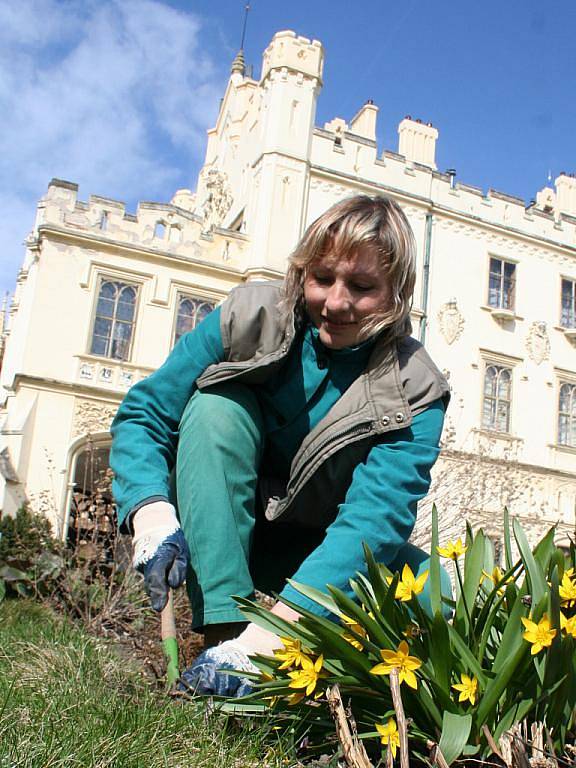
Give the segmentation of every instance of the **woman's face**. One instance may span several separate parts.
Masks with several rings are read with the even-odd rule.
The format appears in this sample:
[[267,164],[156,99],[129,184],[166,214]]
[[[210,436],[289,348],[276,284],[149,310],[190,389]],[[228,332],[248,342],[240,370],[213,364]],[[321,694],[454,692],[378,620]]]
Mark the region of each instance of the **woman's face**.
[[304,283],[304,296],[309,317],[318,330],[320,339],[324,345],[332,349],[340,349],[356,345],[359,341],[359,336],[364,319],[376,313],[381,313],[388,308],[390,301],[390,290],[387,278],[380,265],[376,246],[366,245],[355,251],[349,259],[339,259],[337,255],[330,252],[310,265]]

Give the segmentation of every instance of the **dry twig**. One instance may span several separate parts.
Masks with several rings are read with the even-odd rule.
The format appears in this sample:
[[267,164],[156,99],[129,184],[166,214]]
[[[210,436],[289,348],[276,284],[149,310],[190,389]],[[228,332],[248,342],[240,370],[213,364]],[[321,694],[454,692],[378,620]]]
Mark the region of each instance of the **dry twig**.
[[408,750],[407,725],[401,696],[399,678],[397,669],[393,668],[390,673],[390,685],[393,703],[395,711],[398,729],[400,744],[400,764],[401,768],[410,768]]
[[362,743],[358,738],[356,724],[352,713],[344,708],[339,690],[339,686],[336,684],[326,690],[327,699],[330,711],[335,723],[337,737],[341,745],[345,764],[349,768],[374,768],[370,761]]

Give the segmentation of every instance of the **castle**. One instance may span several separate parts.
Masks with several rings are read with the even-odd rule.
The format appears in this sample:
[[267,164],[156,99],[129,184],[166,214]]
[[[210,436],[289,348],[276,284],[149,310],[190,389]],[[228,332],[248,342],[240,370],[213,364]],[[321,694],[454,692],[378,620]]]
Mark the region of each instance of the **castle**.
[[83,202],[74,183],[53,179],[39,204],[6,326],[1,379],[4,394],[0,444],[0,504],[4,514],[13,514],[23,502],[49,516],[60,535],[66,533],[74,493],[92,491],[94,467],[99,472],[107,468],[110,422],[126,390],[160,365],[177,339],[242,281],[282,277],[289,253],[309,223],[334,202],[356,193],[391,195],[400,203],[413,227],[418,245],[418,273],[412,318],[414,332],[449,378],[453,393],[432,493],[420,512],[420,535],[426,535],[430,502],[436,500],[447,532],[462,533],[464,517],[481,526],[498,542],[504,505],[521,518],[533,537],[555,522],[565,538],[574,529],[576,508],[576,177],[563,173],[527,207],[522,199],[461,183],[452,172],[441,172],[435,166],[436,127],[408,116],[400,121],[398,151],[379,151],[376,140],[377,105],[366,102],[349,122],[337,116],[322,127],[315,125],[316,102],[322,87],[324,52],[322,44],[286,31],[277,33],[264,53],[260,80],[246,75],[242,52],[235,58],[215,127],[209,131],[205,159],[195,192],[179,189],[169,203],[140,203],[134,216],[118,201],[93,195]]

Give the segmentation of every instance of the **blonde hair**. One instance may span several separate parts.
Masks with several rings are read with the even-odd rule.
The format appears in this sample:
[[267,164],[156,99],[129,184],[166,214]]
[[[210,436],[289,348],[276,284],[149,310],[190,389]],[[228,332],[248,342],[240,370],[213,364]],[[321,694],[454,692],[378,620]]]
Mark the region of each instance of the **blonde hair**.
[[359,337],[361,341],[386,330],[389,342],[410,333],[410,313],[416,274],[415,260],[416,250],[414,235],[405,215],[397,203],[389,197],[358,195],[339,202],[332,206],[310,225],[289,259],[289,266],[284,280],[282,306],[285,311],[298,314],[305,310],[304,293],[304,282],[312,264],[328,253],[335,254],[338,259],[350,259],[359,248],[367,245],[376,246],[380,265],[390,282],[391,305],[365,319]]

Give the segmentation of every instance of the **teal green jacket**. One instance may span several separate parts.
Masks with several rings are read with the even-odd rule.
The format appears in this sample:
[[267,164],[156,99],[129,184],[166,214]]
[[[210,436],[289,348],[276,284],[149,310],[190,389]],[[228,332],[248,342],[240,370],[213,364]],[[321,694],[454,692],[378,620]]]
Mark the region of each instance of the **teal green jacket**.
[[[348,579],[363,565],[362,542],[366,542],[381,562],[391,563],[410,535],[416,518],[417,502],[428,492],[431,469],[438,456],[444,413],[443,401],[439,399],[414,416],[409,426],[386,433],[356,468],[344,500],[326,531],[324,542],[303,562],[293,579],[324,590],[327,583],[346,588]],[[115,474],[114,489],[121,523],[143,503],[170,496],[170,474],[175,462],[179,421],[198,379],[207,368],[225,359],[220,322],[220,312],[218,308],[194,330],[180,340],[163,366],[129,391],[112,425],[113,442],[111,464]],[[366,367],[374,343],[368,341],[356,348],[336,351],[323,347],[314,328],[307,326],[298,336],[283,366],[267,379],[253,385],[258,392],[266,426],[268,446],[266,471],[278,477],[286,476],[295,453],[305,437],[321,420]],[[282,594],[300,605],[311,607],[305,599],[288,585]]]

